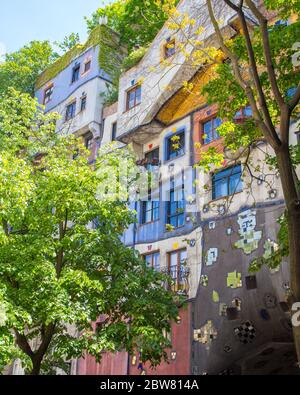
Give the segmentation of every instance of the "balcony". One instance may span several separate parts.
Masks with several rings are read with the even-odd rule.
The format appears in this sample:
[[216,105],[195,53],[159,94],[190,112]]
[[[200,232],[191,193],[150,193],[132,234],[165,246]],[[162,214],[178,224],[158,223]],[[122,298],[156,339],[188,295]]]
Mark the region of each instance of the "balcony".
[[161,268],[161,273],[167,275],[171,277],[171,282],[166,282],[165,287],[178,294],[179,295],[186,296],[189,294],[190,286],[189,282],[190,272],[190,268],[185,266],[182,266],[180,270],[178,270],[172,271],[172,269],[165,267],[166,268]]

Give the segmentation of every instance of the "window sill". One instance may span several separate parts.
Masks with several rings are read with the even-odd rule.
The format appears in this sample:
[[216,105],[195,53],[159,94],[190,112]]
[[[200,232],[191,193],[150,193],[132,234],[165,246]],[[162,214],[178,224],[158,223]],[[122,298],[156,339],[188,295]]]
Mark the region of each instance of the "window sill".
[[160,219],[157,219],[157,220],[144,223],[140,223],[139,226],[140,228],[148,225],[152,225],[160,221]]
[[176,161],[176,160],[181,158],[185,156],[186,154],[186,152],[184,152],[184,153],[174,158],[168,159],[167,158],[164,162],[164,164],[171,164],[172,161]]
[[206,147],[213,144],[214,143],[218,142],[223,138],[221,137],[217,138],[219,139],[215,139],[207,143],[203,142],[202,142],[200,150],[202,147]]
[[184,225],[177,227],[172,230],[168,230],[166,229],[165,228],[164,233],[171,233],[181,229],[185,227],[186,226],[184,223]]
[[243,193],[243,189],[242,191],[236,192],[230,195],[228,195],[214,199],[211,199],[207,204],[215,203],[219,202],[223,200],[228,200],[228,198],[231,198],[242,193]]
[[133,110],[137,108],[142,104],[140,103],[138,104],[137,104],[133,107],[129,109],[127,109],[122,113],[124,114],[128,113]]

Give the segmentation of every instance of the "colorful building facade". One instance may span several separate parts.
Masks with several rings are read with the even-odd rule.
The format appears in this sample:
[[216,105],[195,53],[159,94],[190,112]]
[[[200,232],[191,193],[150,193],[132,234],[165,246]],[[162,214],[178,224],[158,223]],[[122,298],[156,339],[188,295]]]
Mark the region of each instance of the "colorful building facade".
[[[84,137],[87,148],[91,149],[91,158],[95,158],[99,147],[117,140],[119,146],[130,144],[136,154],[138,167],[151,172],[157,182],[151,190],[141,191],[131,200],[131,208],[137,212],[137,223],[130,226],[123,236],[124,245],[137,250],[152,268],[168,274],[172,277],[174,290],[185,297],[187,303],[181,308],[177,322],[172,323],[171,333],[165,335],[172,339],[172,349],[168,350],[169,360],[153,370],[139,361],[139,354],[129,356],[125,351],[114,355],[103,352],[101,365],[88,355],[73,364],[72,373],[80,375],[146,375],[265,374],[278,374],[295,371],[295,357],[293,349],[292,331],[287,302],[289,294],[289,275],[288,262],[284,262],[278,270],[272,271],[265,267],[257,274],[249,273],[249,264],[258,256],[268,257],[276,248],[277,220],[285,209],[279,177],[268,170],[265,160],[266,154],[273,152],[264,141],[251,152],[252,163],[261,164],[252,168],[251,174],[245,170],[246,154],[228,152],[217,130],[222,121],[217,116],[218,107],[206,104],[206,98],[197,93],[213,75],[213,69],[190,67],[181,51],[170,50],[184,40],[184,35],[168,29],[167,24],[157,36],[143,59],[120,77],[119,102],[103,109],[101,94],[106,91],[109,77],[100,70],[98,62],[98,46],[89,47],[70,62],[67,67],[37,90],[37,98],[46,105],[46,111],[58,111],[64,115],[57,127],[59,132],[66,131]],[[213,31],[208,24],[209,19],[203,7],[205,2],[193,1],[181,1],[178,10],[198,17],[198,23],[206,27],[202,40],[211,40]],[[211,147],[215,147],[227,157],[222,168],[207,174],[194,167],[202,156]],[[229,34],[236,34],[234,14],[229,12],[223,23]],[[237,115],[237,121],[241,122],[251,115],[251,109],[245,106]],[[297,129],[294,123],[291,127],[292,142],[297,143]],[[192,82],[192,88],[188,90],[182,87],[185,81]],[[197,24],[189,33],[197,30]]]

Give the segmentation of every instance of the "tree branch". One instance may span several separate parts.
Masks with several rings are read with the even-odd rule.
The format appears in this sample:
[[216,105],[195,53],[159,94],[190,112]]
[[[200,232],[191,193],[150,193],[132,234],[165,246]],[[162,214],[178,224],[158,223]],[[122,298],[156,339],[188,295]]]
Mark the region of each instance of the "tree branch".
[[16,342],[19,348],[27,355],[31,358],[35,357],[34,356],[34,353],[31,348],[29,344],[25,335],[21,334],[16,330],[14,330],[16,338]]

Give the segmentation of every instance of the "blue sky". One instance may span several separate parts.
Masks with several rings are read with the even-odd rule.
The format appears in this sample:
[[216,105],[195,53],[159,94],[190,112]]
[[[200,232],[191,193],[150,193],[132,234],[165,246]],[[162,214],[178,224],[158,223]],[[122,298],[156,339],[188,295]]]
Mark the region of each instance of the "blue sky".
[[86,24],[84,20],[84,16],[90,16],[93,11],[100,7],[105,3],[112,2],[108,0],[7,0],[9,1],[1,0],[0,11],[0,55],[2,55],[5,47],[7,52],[15,51],[31,40],[39,40],[62,41],[65,36],[73,32],[79,33],[82,41],[86,39]]

